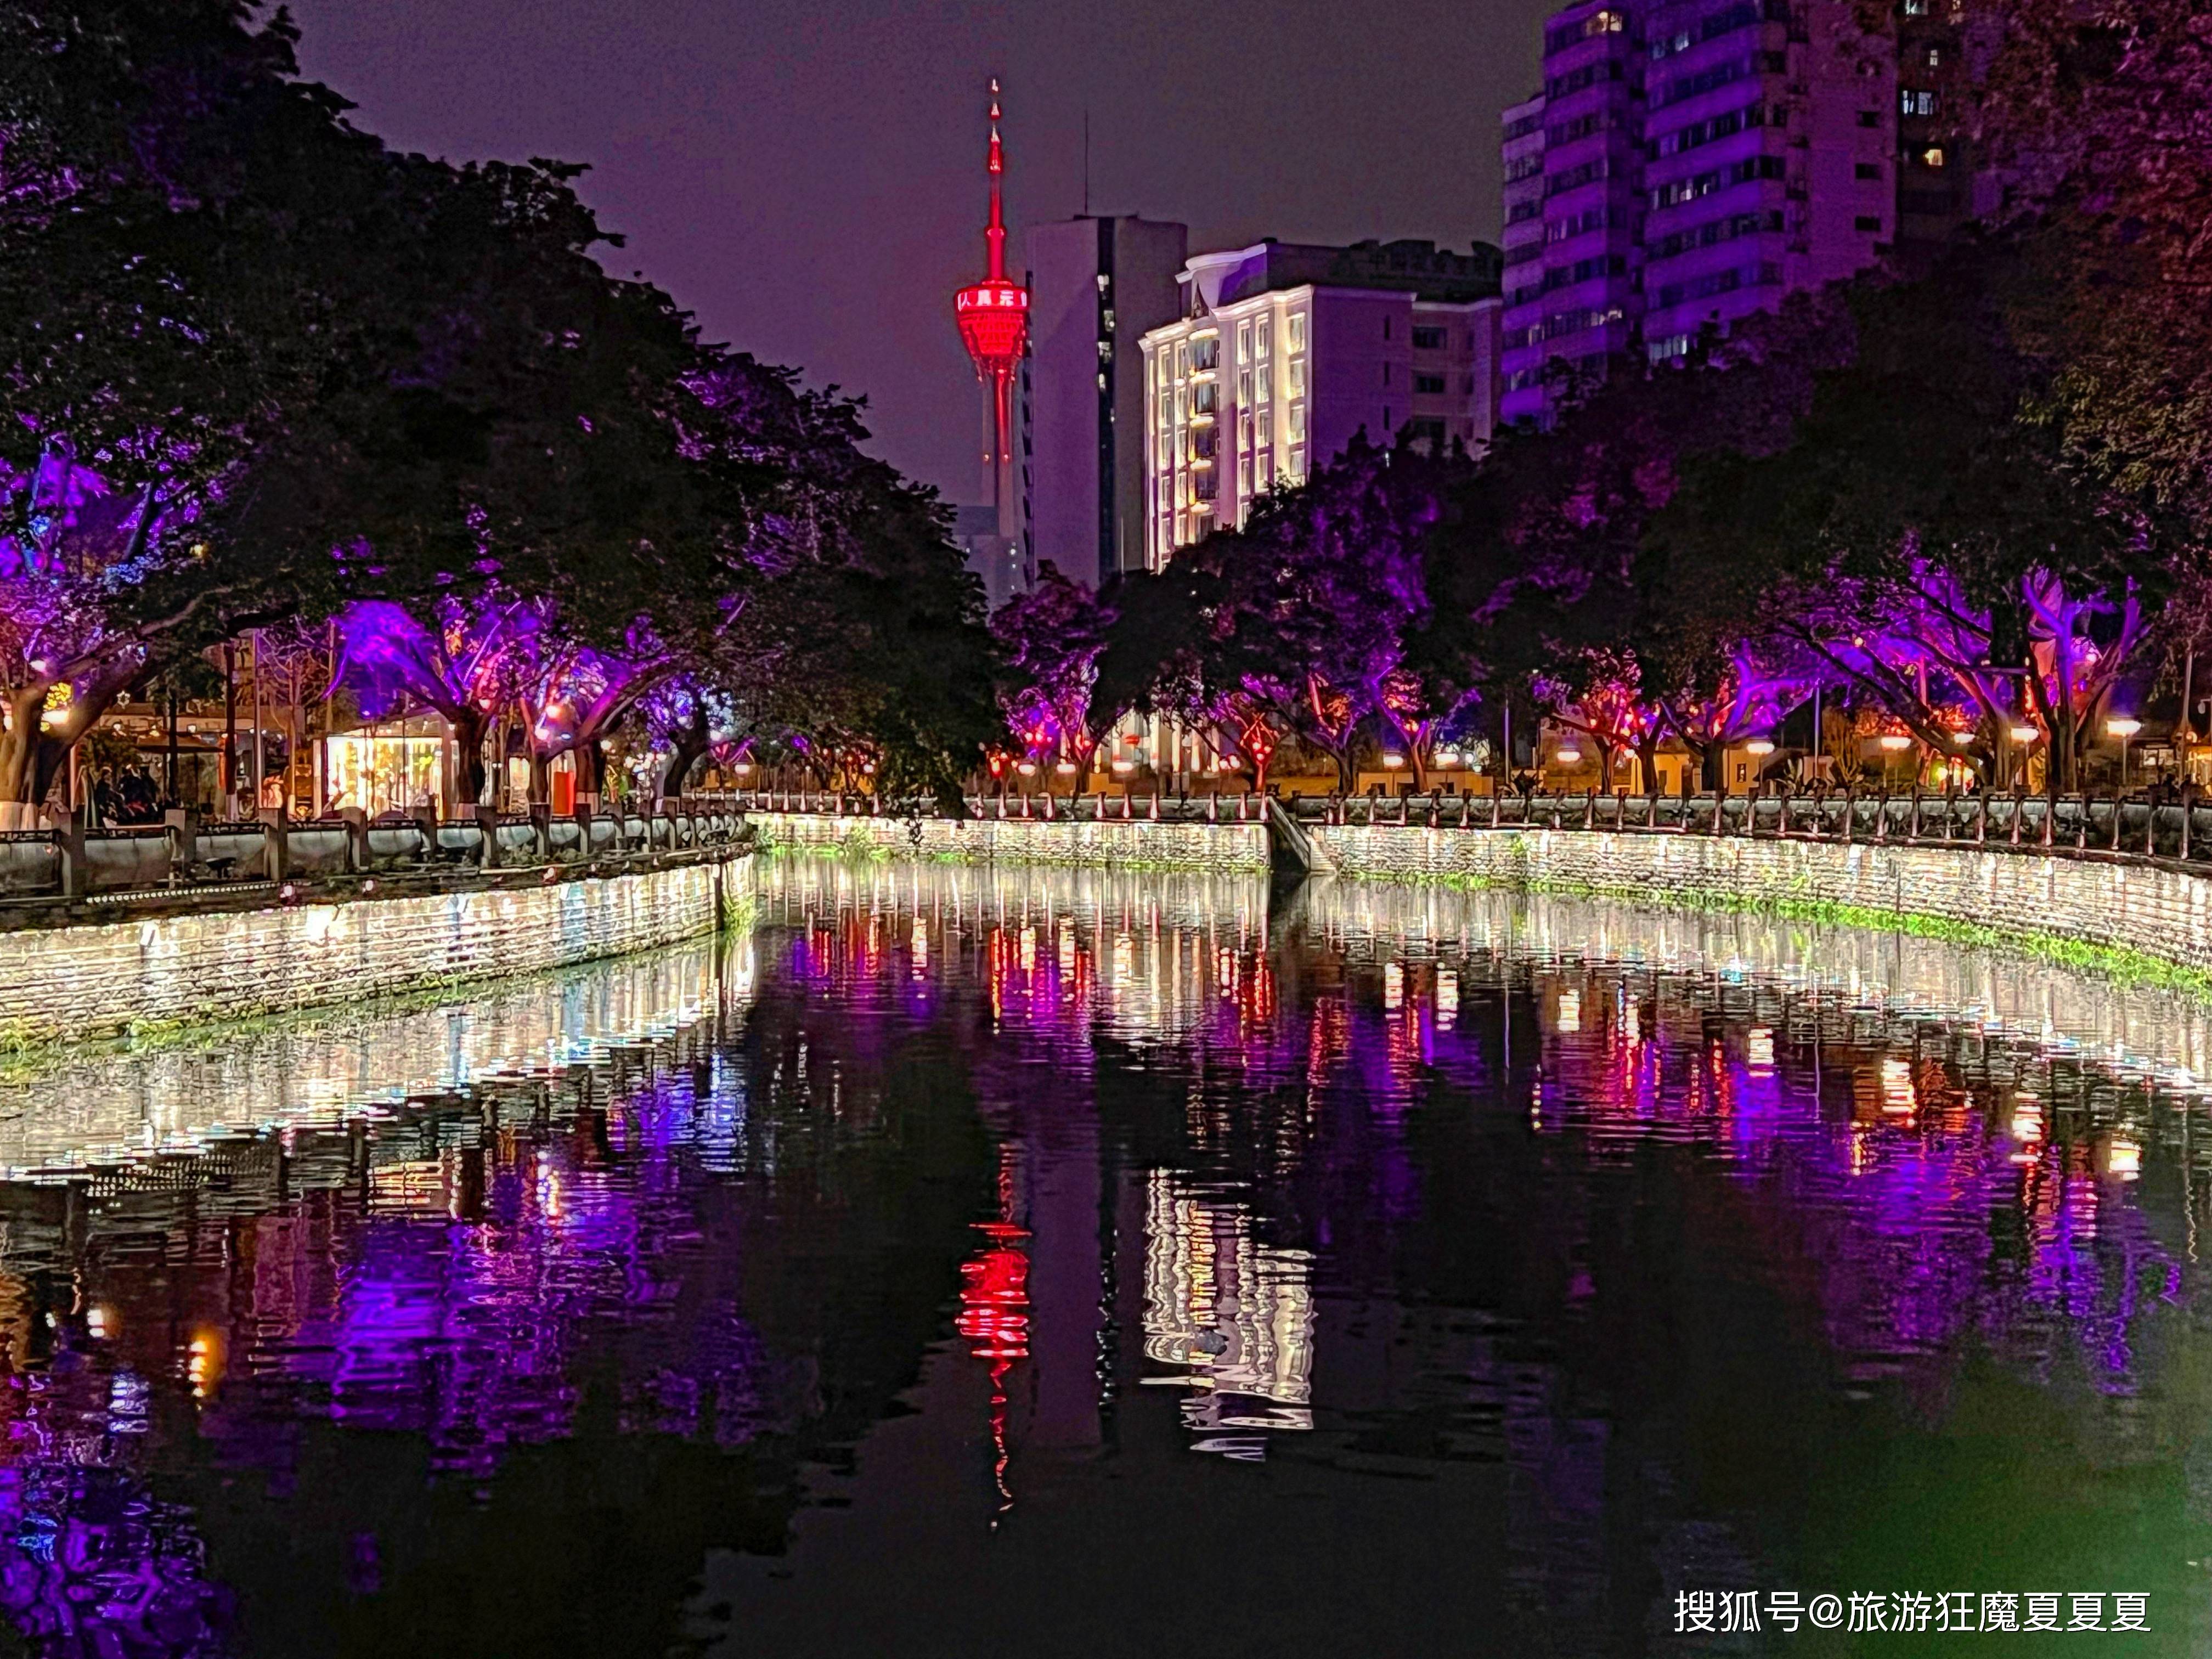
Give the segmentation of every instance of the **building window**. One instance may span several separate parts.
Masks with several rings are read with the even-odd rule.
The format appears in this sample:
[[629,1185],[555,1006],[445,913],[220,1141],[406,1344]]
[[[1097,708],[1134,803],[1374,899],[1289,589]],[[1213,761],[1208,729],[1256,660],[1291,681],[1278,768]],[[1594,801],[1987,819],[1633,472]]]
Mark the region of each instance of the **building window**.
[[1447,390],[1447,380],[1445,375],[1437,374],[1417,374],[1414,378],[1413,389],[1417,394],[1443,394]]
[[1271,411],[1263,405],[1257,412],[1255,421],[1255,446],[1263,453],[1270,450],[1272,443],[1272,424]]
[[1382,337],[1387,342],[1391,337],[1391,319],[1387,314],[1382,319]]
[[1285,349],[1287,354],[1295,355],[1304,351],[1306,343],[1306,318],[1304,313],[1293,313],[1285,317]]
[[1622,32],[1625,27],[1625,15],[1621,11],[1607,9],[1595,13],[1583,25],[1583,33],[1585,38],[1594,37],[1601,34]]
[[1857,125],[1863,128],[1877,128],[1880,125],[1880,116],[1877,111],[1862,111],[1857,113]]
[[1189,362],[1188,347],[1185,344],[1178,343],[1176,349],[1176,379],[1182,380],[1188,374]]
[[1855,176],[1859,179],[1879,180],[1882,175],[1880,163],[1861,162],[1855,166]]
[[1263,361],[1257,368],[1256,392],[1256,404],[1263,410],[1267,407],[1272,399],[1271,368]]
[[1922,152],[1919,159],[1923,166],[1931,168],[1941,168],[1945,165],[1946,158],[1944,149],[1941,145],[1929,147]]
[[1291,403],[1286,410],[1286,429],[1288,440],[1294,446],[1303,445],[1305,436],[1305,409],[1303,403]]
[[1446,348],[1445,331],[1443,327],[1417,326],[1413,330],[1412,342],[1414,348],[1419,349],[1441,349]]
[[1249,452],[1240,452],[1238,459],[1238,489],[1240,497],[1249,496],[1252,493],[1253,481],[1252,459]]
[[1271,319],[1264,315],[1256,320],[1255,346],[1256,359],[1264,363],[1270,356]]
[[1941,63],[1940,47],[1931,46],[1928,49],[1927,64],[1929,68],[1939,67]]
[[1294,484],[1304,482],[1305,475],[1305,453],[1302,446],[1291,447],[1285,470],[1285,476],[1288,481]]
[[1294,358],[1287,364],[1285,395],[1293,398],[1304,397],[1306,388],[1306,363],[1303,358]]
[[1861,233],[1881,234],[1883,223],[1878,216],[1858,216],[1854,220],[1855,230]]
[[1237,380],[1237,398],[1240,407],[1249,410],[1252,401],[1253,382],[1252,370],[1243,369],[1239,371]]
[[1900,89],[1899,113],[1906,117],[1932,117],[1937,113],[1939,103],[1938,94],[1934,90]]
[[1237,332],[1237,361],[1240,365],[1249,361],[1251,356],[1252,332],[1250,322],[1239,323]]

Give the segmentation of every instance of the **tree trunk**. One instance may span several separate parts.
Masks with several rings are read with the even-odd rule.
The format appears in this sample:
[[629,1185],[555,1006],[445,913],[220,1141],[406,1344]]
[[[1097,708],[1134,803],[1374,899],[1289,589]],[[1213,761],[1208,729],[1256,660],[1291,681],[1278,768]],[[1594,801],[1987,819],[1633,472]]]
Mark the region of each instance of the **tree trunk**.
[[483,751],[489,717],[484,712],[471,706],[447,713],[456,754],[459,793],[464,805],[483,804],[489,775]]
[[671,756],[656,784],[657,797],[665,799],[682,796],[685,782],[696,763],[708,752],[712,739],[703,712],[696,712],[692,721],[675,737]]
[[49,686],[40,682],[9,690],[6,697],[8,728],[0,737],[0,831],[39,828],[38,807],[41,797],[36,793],[37,757],[41,720]]
[[1643,791],[1648,796],[1656,797],[1659,791],[1659,775],[1656,763],[1661,738],[1655,731],[1641,737],[1635,746],[1642,775],[1640,781]]

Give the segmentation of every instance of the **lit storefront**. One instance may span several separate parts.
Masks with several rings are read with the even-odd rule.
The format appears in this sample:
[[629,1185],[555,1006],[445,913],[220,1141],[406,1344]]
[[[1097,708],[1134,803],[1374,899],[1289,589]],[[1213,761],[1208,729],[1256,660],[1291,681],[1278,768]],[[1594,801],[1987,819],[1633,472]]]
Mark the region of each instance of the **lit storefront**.
[[451,799],[451,743],[442,722],[432,716],[385,722],[324,739],[326,797],[331,811],[357,808],[374,815],[428,808],[443,813]]

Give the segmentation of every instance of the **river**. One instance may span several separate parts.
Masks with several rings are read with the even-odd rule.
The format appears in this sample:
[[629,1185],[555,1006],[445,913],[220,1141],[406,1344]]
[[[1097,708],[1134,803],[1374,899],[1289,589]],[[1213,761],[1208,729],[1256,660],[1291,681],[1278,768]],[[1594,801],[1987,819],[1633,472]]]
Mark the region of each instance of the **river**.
[[0,1102],[0,1649],[45,1656],[970,1655],[1641,1654],[2203,1653],[2212,1647],[2212,1328],[2199,1240],[2212,1169],[2212,1009],[2183,994],[1919,939],[1538,896],[1206,877],[770,860],[749,932],[442,1000],[11,1063]]

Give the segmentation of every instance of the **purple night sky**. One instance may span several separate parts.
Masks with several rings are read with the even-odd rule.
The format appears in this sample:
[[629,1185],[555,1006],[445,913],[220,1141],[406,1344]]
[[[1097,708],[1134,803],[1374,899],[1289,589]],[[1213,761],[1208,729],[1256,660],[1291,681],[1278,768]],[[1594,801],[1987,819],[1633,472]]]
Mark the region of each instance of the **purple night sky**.
[[357,120],[395,145],[459,160],[550,155],[592,164],[582,193],[629,245],[610,264],[645,273],[697,313],[708,335],[869,397],[881,453],[957,501],[975,498],[974,380],[951,322],[951,292],[982,266],[984,80],[1005,79],[1013,255],[1024,224],[1081,210],[1085,106],[1091,112],[1092,210],[1188,221],[1194,247],[1235,245],[1266,235],[1328,242],[1413,235],[1457,246],[1498,234],[1498,112],[1535,88],[1545,0],[1409,0],[1373,9],[1325,0],[1231,0],[1194,10],[1181,0],[1017,5],[1007,0],[917,4],[886,0],[669,0],[643,7],[630,0],[292,0],[305,70],[357,102]]

